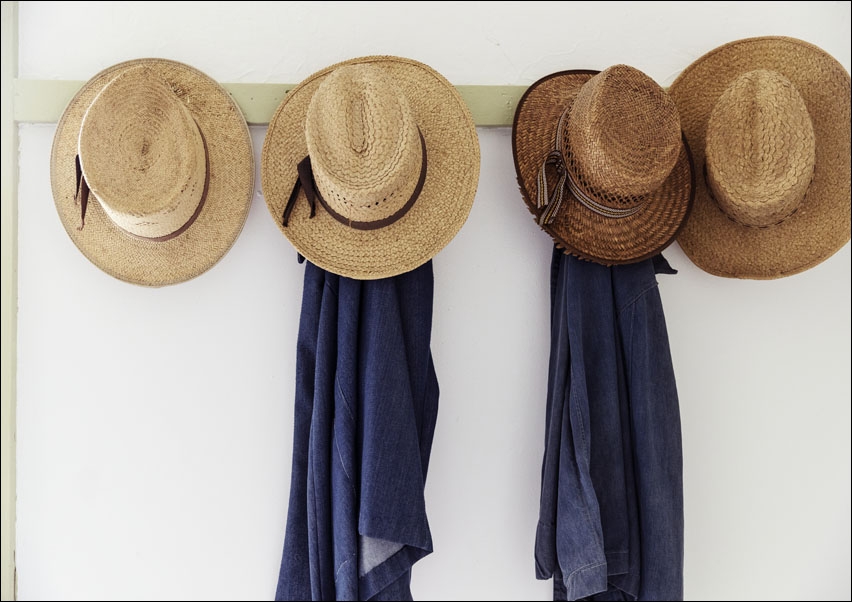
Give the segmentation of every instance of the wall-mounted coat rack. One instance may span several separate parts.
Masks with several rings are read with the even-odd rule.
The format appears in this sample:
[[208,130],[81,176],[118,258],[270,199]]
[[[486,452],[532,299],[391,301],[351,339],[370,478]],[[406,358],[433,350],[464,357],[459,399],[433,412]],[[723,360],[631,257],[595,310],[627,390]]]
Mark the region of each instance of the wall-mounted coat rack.
[[[66,80],[41,80],[15,79],[14,84],[14,119],[19,122],[57,122],[67,104],[85,82]],[[461,85],[456,87],[468,105],[477,126],[511,126],[517,104],[526,89],[526,86]],[[266,125],[285,95],[293,88],[295,84],[226,83],[222,86],[228,90],[240,107],[248,123],[254,125]]]

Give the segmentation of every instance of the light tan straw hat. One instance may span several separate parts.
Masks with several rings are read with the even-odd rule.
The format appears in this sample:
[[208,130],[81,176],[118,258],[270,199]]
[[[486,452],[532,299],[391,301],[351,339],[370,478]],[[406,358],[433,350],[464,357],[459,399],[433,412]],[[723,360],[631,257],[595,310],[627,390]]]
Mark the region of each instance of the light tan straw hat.
[[636,262],[654,256],[670,244],[690,211],[693,193],[693,175],[689,147],[684,143],[676,107],[664,90],[640,70],[624,65],[616,65],[601,72],[580,70],[558,72],[538,80],[526,92],[517,106],[513,128],[513,151],[518,180],[525,203],[540,225],[564,251],[606,265]]
[[412,270],[430,259],[451,241],[467,219],[477,188],[480,159],[477,134],[470,112],[455,88],[435,70],[414,60],[376,55],[350,60],[327,68],[307,78],[287,95],[270,122],[262,153],[261,172],[263,191],[270,213],[298,252],[317,266],[343,276],[366,280],[392,276]]
[[734,41],[701,56],[676,79],[669,91],[679,110],[684,130],[696,160],[697,191],[694,211],[677,240],[694,264],[714,275],[739,278],[770,279],[796,274],[818,264],[840,249],[850,237],[850,76],[836,60],[818,47],[793,38],[765,37]]
[[147,286],[161,286],[185,281],[208,270],[228,251],[243,227],[253,192],[253,161],[248,129],[241,112],[225,90],[205,74],[187,65],[165,59],[139,59],[112,66],[90,79],[70,102],[58,124],[51,155],[51,183],[58,214],[70,238],[89,260],[105,272],[124,281]]

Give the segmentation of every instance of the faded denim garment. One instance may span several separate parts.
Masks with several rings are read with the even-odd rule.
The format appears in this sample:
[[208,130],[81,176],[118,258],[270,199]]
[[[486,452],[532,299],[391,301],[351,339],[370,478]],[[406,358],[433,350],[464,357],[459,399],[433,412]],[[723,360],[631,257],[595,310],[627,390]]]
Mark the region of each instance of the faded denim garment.
[[661,255],[639,263],[609,267],[576,259],[554,248],[551,276],[551,346],[540,511],[535,550],[537,578],[554,578],[554,600],[683,600],[683,522],[681,433],[678,399],[662,305],[655,273],[675,273]]
[[424,487],[437,413],[438,386],[430,349],[433,296],[432,262],[400,276],[372,281],[360,281],[334,275],[306,262],[301,316],[297,352],[294,448],[289,508],[276,600],[410,600],[410,571],[413,564],[433,550],[425,508]]

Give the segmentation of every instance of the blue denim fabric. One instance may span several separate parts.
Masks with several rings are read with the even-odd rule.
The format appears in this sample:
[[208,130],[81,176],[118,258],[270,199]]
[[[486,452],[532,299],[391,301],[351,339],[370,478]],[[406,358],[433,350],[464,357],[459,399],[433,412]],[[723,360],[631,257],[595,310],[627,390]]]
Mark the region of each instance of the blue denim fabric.
[[683,600],[683,523],[681,434],[678,400],[662,305],[655,273],[675,273],[661,256],[635,264],[609,267],[576,259],[554,248],[551,277],[551,345],[540,512],[535,551],[537,578],[554,578],[554,600]]
[[437,414],[438,386],[430,349],[433,295],[432,262],[401,276],[373,281],[360,281],[337,276],[306,262],[297,355],[294,446],[289,509],[276,600],[410,600],[410,568],[433,549],[425,508],[424,487]]

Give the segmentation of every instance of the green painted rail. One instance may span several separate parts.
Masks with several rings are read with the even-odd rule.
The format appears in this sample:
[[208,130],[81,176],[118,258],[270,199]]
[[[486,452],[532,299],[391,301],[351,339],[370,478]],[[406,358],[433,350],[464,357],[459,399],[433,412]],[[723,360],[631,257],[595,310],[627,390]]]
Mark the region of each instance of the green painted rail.
[[[66,80],[39,80],[15,79],[14,84],[14,100],[15,120],[19,122],[57,122],[67,103],[85,82]],[[477,126],[511,126],[517,104],[527,87],[520,86],[460,85],[457,89],[468,105]],[[229,92],[240,107],[249,124],[267,124],[283,98],[295,85],[289,84],[224,83],[224,88]]]

